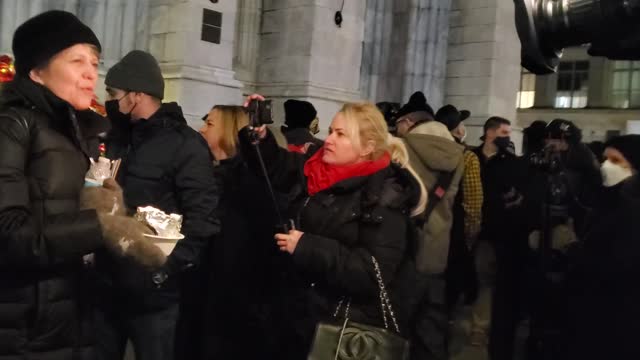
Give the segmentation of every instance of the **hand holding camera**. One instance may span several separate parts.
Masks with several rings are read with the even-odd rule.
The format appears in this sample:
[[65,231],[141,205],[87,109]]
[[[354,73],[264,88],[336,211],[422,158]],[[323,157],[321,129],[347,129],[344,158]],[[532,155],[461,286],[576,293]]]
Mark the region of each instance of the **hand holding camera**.
[[249,115],[249,125],[253,131],[256,141],[264,139],[267,134],[267,129],[266,125],[273,123],[272,114],[272,104],[271,100],[267,100],[261,95],[257,94],[253,94],[248,96],[244,104],[245,107]]

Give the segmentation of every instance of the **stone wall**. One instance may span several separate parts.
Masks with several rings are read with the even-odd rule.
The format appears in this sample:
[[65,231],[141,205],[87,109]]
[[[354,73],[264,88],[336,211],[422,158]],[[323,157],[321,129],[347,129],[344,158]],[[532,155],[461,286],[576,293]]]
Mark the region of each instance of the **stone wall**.
[[281,122],[284,118],[283,104],[286,99],[293,98],[311,101],[317,109],[321,127],[324,134],[333,116],[343,103],[360,99],[359,87],[365,8],[365,0],[353,0],[345,1],[342,27],[335,26],[334,15],[339,8],[339,2],[326,0],[263,0],[260,48],[255,87],[256,91],[274,100],[274,116],[277,122]]
[[441,106],[443,100],[449,25],[450,0],[368,0],[365,19],[365,30],[361,71],[360,90],[363,97],[373,101],[388,101],[405,103],[412,93],[418,90],[423,91],[431,104],[436,107]]
[[482,131],[482,126],[488,117],[495,115],[516,121],[516,100],[520,76],[520,45],[515,27],[513,2],[505,0],[453,0],[452,4],[445,95],[445,103],[449,103],[463,109],[468,109],[472,114],[471,118],[466,122],[469,135],[467,140],[471,143],[477,143]]

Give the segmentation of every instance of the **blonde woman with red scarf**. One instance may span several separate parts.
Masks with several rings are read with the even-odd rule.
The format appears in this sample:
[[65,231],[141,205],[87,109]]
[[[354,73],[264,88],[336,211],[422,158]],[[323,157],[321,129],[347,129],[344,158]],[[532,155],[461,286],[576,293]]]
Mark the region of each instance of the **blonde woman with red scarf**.
[[[427,191],[408,166],[408,156],[402,142],[389,135],[384,117],[373,103],[345,104],[332,121],[324,146],[310,158],[278,148],[272,134],[264,127],[255,129],[260,139],[259,146],[272,184],[277,190],[290,192],[290,218],[294,220],[296,228],[288,233],[276,234],[274,242],[286,256],[284,261],[291,261],[282,299],[284,310],[280,330],[267,336],[283,335],[281,358],[304,359],[309,351],[316,324],[333,316],[340,299],[350,299],[349,319],[353,321],[383,327],[379,290],[372,257],[376,259],[390,296],[395,315],[400,323],[401,332],[407,320],[409,304],[404,290],[412,288],[412,245],[408,240],[412,227],[410,217],[422,213],[426,205]],[[247,127],[240,132],[243,151],[253,171],[260,172],[260,166],[249,135],[252,130]],[[262,99],[258,94],[251,97]]]

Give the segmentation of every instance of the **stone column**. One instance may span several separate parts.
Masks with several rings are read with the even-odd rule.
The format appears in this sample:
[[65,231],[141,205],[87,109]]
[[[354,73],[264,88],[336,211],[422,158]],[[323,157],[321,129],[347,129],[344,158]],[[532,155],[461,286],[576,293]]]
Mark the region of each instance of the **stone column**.
[[257,80],[257,91],[274,100],[274,117],[278,122],[284,119],[283,103],[286,99],[295,98],[312,102],[318,111],[322,129],[324,134],[332,118],[344,102],[353,101],[360,99],[359,87],[365,10],[365,0],[349,0],[344,2],[342,27],[336,27],[333,16],[342,2],[325,0],[311,0],[302,2],[298,0],[265,0],[263,4],[263,12]]
[[258,58],[260,46],[260,32],[262,16],[262,1],[250,0],[238,0],[238,12],[236,24],[233,63],[233,69],[236,75],[236,79],[244,83],[244,90],[247,94],[255,92]]
[[365,34],[361,75],[361,94],[372,101],[383,101],[406,102],[412,93],[419,90],[425,93],[430,103],[437,107],[442,104],[443,98],[449,24],[450,0],[416,0],[404,1],[382,0],[369,0],[367,3],[365,25]]
[[[201,124],[200,118],[216,104],[239,104],[242,99],[242,83],[234,79],[232,64],[237,6],[237,1],[224,0],[216,4],[208,2],[189,0],[150,0],[150,27],[149,50],[159,61],[165,77],[165,101],[177,101],[181,106],[190,125],[198,128]],[[201,41],[201,33],[204,8],[222,12],[221,43],[217,44]]]
[[520,44],[515,27],[513,2],[501,0],[453,0],[451,15],[445,103],[452,103],[455,107],[471,110],[472,118],[466,122],[469,135],[467,140],[471,143],[477,143],[482,131],[482,126],[488,117],[495,115],[504,117],[513,121],[516,126],[516,101],[520,75]]

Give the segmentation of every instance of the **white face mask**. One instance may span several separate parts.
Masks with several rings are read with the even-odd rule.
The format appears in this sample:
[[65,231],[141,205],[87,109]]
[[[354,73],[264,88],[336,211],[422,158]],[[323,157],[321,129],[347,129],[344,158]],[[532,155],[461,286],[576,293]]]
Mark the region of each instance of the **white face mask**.
[[603,176],[604,182],[604,186],[611,187],[616,185],[633,175],[631,169],[625,168],[619,165],[613,163],[608,160],[606,160],[601,167],[601,171]]
[[460,142],[464,142],[467,137],[467,133],[465,129],[464,134],[464,136],[463,134],[460,140],[462,141]]

